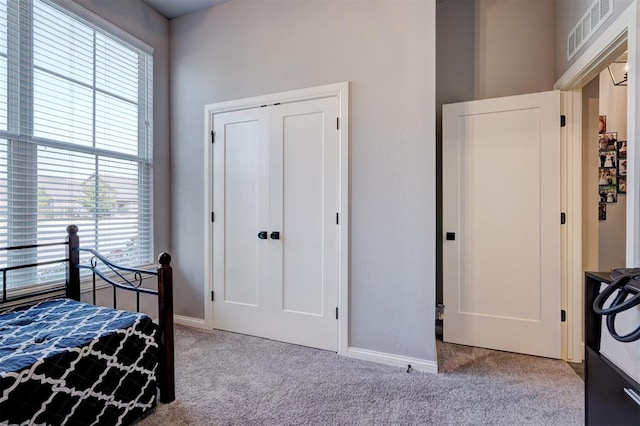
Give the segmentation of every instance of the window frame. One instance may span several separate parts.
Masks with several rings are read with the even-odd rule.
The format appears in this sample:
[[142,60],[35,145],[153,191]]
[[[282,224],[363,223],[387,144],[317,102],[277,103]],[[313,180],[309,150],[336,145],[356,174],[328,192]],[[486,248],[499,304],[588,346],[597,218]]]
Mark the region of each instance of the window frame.
[[[7,19],[7,54],[0,52],[0,58],[5,58],[7,62],[7,130],[0,129],[0,138],[7,141],[7,213],[7,246],[37,244],[42,241],[38,234],[38,150],[42,147],[67,150],[77,153],[95,156],[96,172],[101,159],[132,161],[138,165],[138,196],[137,229],[148,234],[148,246],[141,250],[146,259],[143,263],[130,266],[143,266],[153,263],[153,125],[153,48],[74,2],[70,0],[7,0],[7,17],[18,15],[19,19]],[[93,82],[89,84],[35,65],[34,19],[35,1],[45,4],[91,28],[93,41]],[[38,70],[91,90],[93,102],[92,119],[92,147],[35,136],[35,75]],[[138,112],[137,155],[109,150],[96,147],[96,128],[97,122],[96,99],[99,93],[137,106]],[[96,41],[99,33],[130,49],[138,56],[138,95],[134,102],[108,90],[99,88],[96,79]],[[34,284],[7,287],[7,295],[22,297],[27,294],[60,285],[61,279],[55,278],[38,284],[38,272],[32,267],[33,271],[28,280]],[[31,262],[38,257],[37,249],[9,251],[6,264],[11,265]],[[20,177],[13,169],[18,159],[28,159],[20,163]],[[92,242],[84,240],[83,246],[93,247]],[[61,239],[66,234],[61,226]],[[94,242],[98,232],[97,225],[94,234]],[[28,173],[25,179],[25,163]]]

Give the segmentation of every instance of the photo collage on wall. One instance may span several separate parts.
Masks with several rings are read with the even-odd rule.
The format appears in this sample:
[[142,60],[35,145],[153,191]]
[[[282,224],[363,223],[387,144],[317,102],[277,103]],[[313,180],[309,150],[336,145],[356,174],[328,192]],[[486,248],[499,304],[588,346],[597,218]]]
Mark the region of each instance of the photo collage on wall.
[[618,194],[626,194],[627,164],[627,141],[619,141],[616,132],[608,132],[606,128],[606,116],[599,116],[599,170],[598,180],[599,190],[599,220],[606,220],[606,206],[610,203],[616,203],[618,199]]

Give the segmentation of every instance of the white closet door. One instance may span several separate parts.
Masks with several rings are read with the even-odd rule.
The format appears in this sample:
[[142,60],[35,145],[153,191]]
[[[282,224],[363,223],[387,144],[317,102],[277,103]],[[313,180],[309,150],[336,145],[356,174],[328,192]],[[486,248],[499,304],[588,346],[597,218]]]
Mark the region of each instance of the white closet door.
[[[213,327],[328,350],[337,350],[338,334],[336,311],[338,296],[338,227],[335,216],[339,209],[339,133],[336,127],[338,101],[336,97],[219,114],[213,116],[216,139],[214,146],[214,210],[216,214],[214,225],[214,287],[216,294]],[[266,232],[267,239],[257,238],[261,231]]]
[[279,340],[330,350],[337,350],[337,330],[336,311],[338,296],[338,227],[335,218],[339,208],[339,141],[336,120],[338,116],[338,98],[328,98],[275,106],[271,111],[271,187],[270,222],[272,231],[280,232],[280,240],[270,239],[271,249],[270,253],[273,287],[269,290],[273,300],[273,316],[270,320],[274,325],[272,337]]
[[213,268],[214,288],[217,300],[214,310],[214,323],[216,328],[250,334],[263,335],[268,324],[263,321],[267,308],[264,293],[268,278],[268,241],[258,239],[258,232],[268,230],[269,180],[268,169],[268,134],[267,115],[262,108],[246,110],[214,115],[214,129],[217,138],[213,148],[214,180],[213,208],[216,215],[214,226]]

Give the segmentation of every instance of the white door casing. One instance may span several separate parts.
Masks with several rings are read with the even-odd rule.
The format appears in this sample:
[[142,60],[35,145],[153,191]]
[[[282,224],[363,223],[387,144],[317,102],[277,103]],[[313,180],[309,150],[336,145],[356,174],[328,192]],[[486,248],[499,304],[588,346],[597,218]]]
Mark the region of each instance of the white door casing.
[[[237,324],[251,324],[252,331],[242,330],[237,331],[345,353],[347,346],[348,209],[348,82],[205,106],[207,145],[205,198],[209,199],[206,214],[215,213],[215,221],[207,224],[209,238],[205,245],[205,277],[209,289],[216,289],[216,303],[205,303],[205,323],[208,328],[227,328],[229,319]],[[244,212],[227,223],[229,215],[224,211],[225,193],[218,188],[222,173],[230,173],[219,162],[225,149],[222,145],[224,134],[220,126],[227,126],[239,141],[251,138],[251,133],[267,127],[266,139],[279,138],[282,144],[266,143],[269,161],[266,168],[255,164],[255,158],[248,154],[260,138],[224,153],[232,164],[241,165],[240,195],[231,198],[229,208],[245,203],[254,207],[254,211],[267,207],[267,223],[254,215]],[[250,251],[255,257],[248,268],[233,267],[233,253],[229,259],[219,255],[225,248],[219,237],[231,226],[260,222],[260,230],[280,232],[280,239],[260,240],[246,231],[244,241],[230,243],[230,247]],[[230,278],[241,277],[244,284],[232,289],[218,288],[228,265],[231,270]],[[305,128],[316,127],[322,122],[323,144],[317,139],[304,139]],[[264,282],[275,277],[276,281],[284,283],[280,288],[272,287],[270,291],[265,291]],[[333,329],[328,333],[308,325],[324,319],[324,329]],[[271,170],[277,170],[281,170],[268,176],[266,188],[258,182]],[[321,297],[321,303],[312,303],[304,297],[310,294]],[[322,279],[309,279],[318,268],[322,268]],[[209,133],[215,130],[216,144],[210,144]],[[296,178],[307,172],[316,173],[309,179]],[[320,233],[324,241],[320,244],[311,242]],[[310,196],[314,189],[323,191],[318,197]],[[240,313],[224,314],[229,306]],[[316,110],[320,103],[325,111],[320,116]],[[227,290],[230,303],[221,303]],[[326,167],[332,167],[335,173],[324,173]],[[309,152],[323,155],[320,161]],[[340,315],[336,321],[336,307],[340,307]],[[322,225],[311,226],[319,218]],[[287,332],[296,337],[292,340],[286,337]],[[327,286],[331,281],[334,286],[330,292]],[[295,281],[302,282],[302,287],[293,285]],[[241,160],[232,159],[234,151]],[[269,126],[270,120],[281,125]]]
[[443,105],[443,232],[455,232],[455,240],[443,239],[443,283],[445,311],[444,340],[449,342],[557,358],[561,356],[560,327],[560,95],[559,91],[524,95],[447,105]]

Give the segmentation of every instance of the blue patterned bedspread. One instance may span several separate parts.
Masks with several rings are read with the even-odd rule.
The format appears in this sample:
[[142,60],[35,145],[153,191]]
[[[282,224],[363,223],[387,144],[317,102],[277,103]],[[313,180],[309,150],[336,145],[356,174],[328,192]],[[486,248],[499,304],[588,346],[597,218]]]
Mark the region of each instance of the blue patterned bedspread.
[[44,424],[49,425],[129,425],[155,405],[157,385],[156,374],[158,363],[157,328],[147,315],[91,305],[67,299],[60,299],[40,303],[26,310],[0,314],[0,425]]
[[32,365],[39,359],[47,358],[75,348],[81,347],[97,338],[127,328],[147,315],[122,311],[87,304],[68,299],[58,299],[40,303],[26,310],[11,312],[0,315],[0,374],[19,371],[28,366]]

